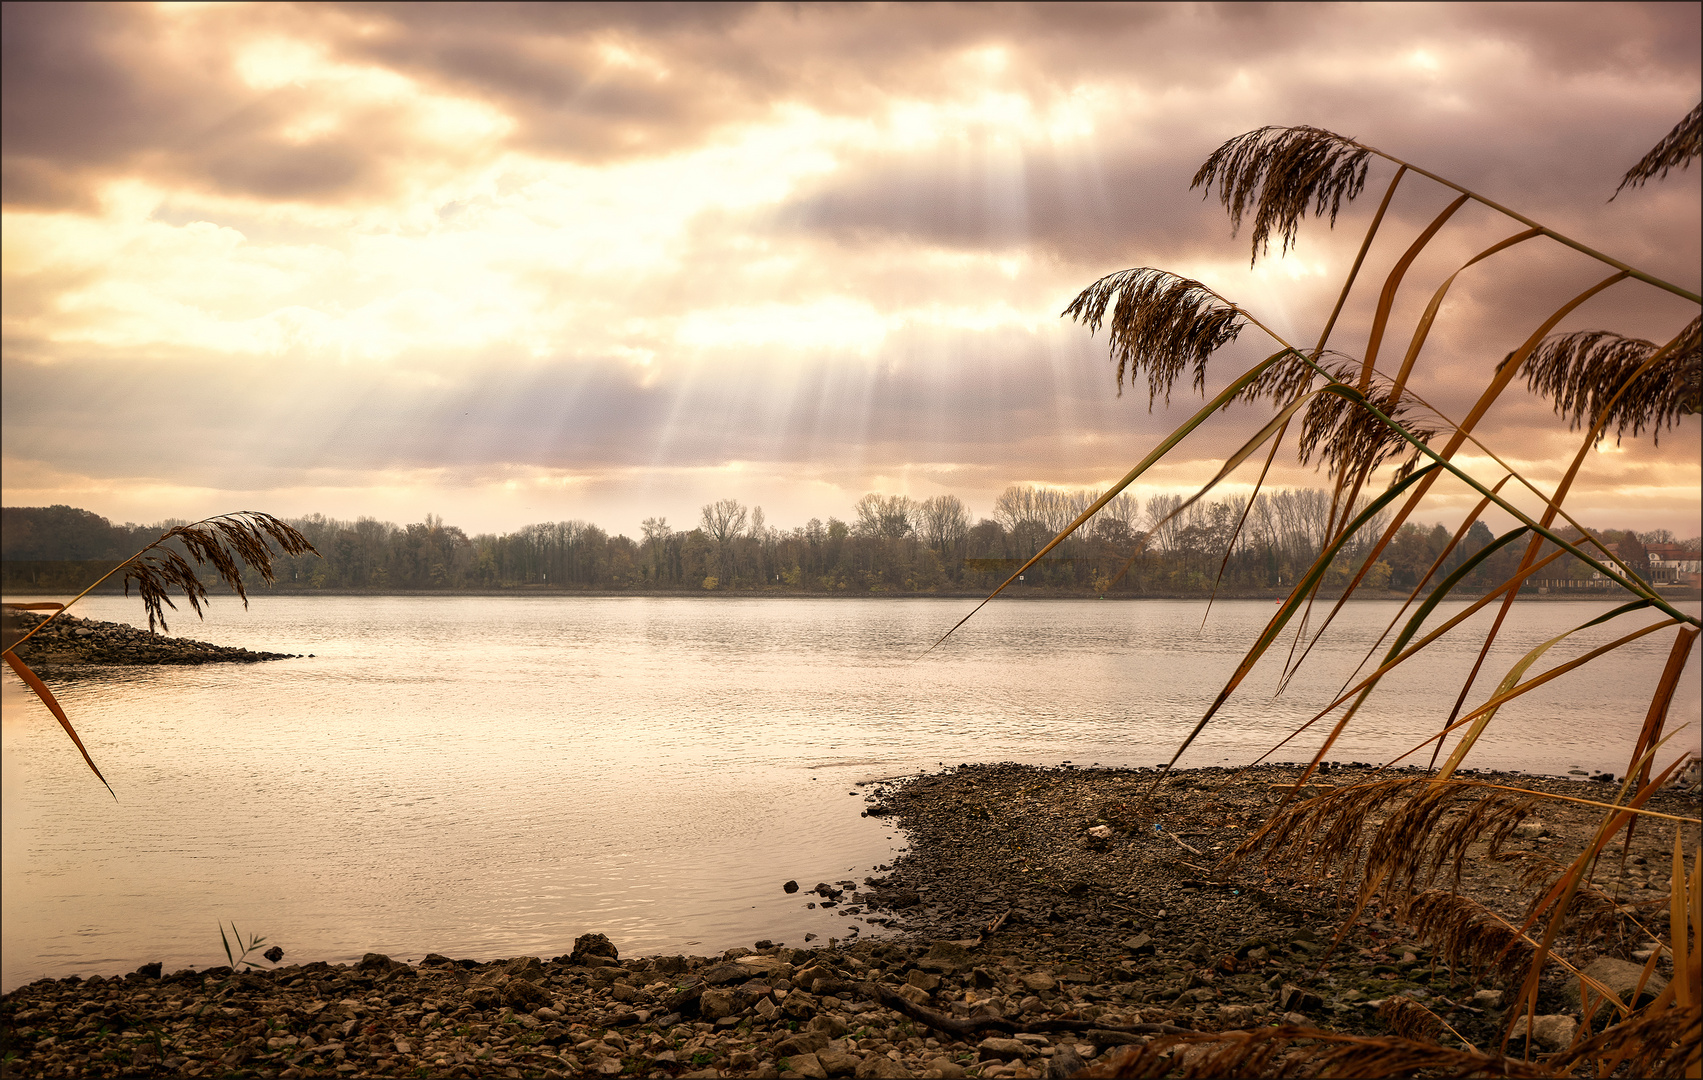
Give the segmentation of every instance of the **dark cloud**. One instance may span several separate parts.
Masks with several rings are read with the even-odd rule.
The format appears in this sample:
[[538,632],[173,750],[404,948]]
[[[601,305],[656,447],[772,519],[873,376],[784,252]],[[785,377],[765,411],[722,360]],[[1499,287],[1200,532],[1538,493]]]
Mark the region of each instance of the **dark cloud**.
[[[400,110],[375,110],[347,128],[303,141],[285,129],[325,91],[250,88],[232,67],[231,44],[267,34],[317,44],[341,59],[402,73],[432,90],[482,99],[515,122],[510,144],[552,157],[595,163],[706,145],[731,126],[766,117],[782,104],[802,104],[833,115],[865,116],[891,97],[947,98],[964,88],[966,49],[998,46],[1007,51],[1002,83],[1045,109],[1085,86],[1104,84],[1139,89],[1160,104],[1130,121],[1158,136],[1138,162],[1197,158],[1212,142],[1259,123],[1317,123],[1372,139],[1395,152],[1500,147],[1502,154],[1461,153],[1469,184],[1517,159],[1519,190],[1528,191],[1582,144],[1631,161],[1666,128],[1629,123],[1625,87],[1645,84],[1658,113],[1673,83],[1695,88],[1698,55],[1696,5],[1489,6],[1449,9],[1275,5],[1184,7],[1141,5],[880,6],[423,4],[278,5],[167,13],[137,5],[7,4],[4,16],[4,148],[7,200],[30,205],[87,205],[89,183],[130,169],[228,193],[307,200],[379,197],[411,169],[422,149]],[[1411,46],[1446,53],[1491,46],[1506,54],[1499,67],[1527,64],[1535,100],[1499,100],[1484,93],[1497,70],[1447,71],[1432,88],[1359,66]],[[1037,228],[1095,208],[1093,191],[1073,192],[1069,164],[1034,159],[1036,198]],[[1132,199],[1130,158],[1113,153],[1105,161],[1113,202]],[[972,196],[943,218],[949,230],[997,236],[1004,222],[979,229]],[[1600,100],[1556,100],[1546,91],[1556,83],[1614,88]],[[1250,101],[1222,91],[1251,76],[1263,89]],[[977,172],[973,137],[957,156],[964,172]],[[816,209],[826,214],[857,194],[850,190]],[[1531,108],[1550,122],[1528,123]]]

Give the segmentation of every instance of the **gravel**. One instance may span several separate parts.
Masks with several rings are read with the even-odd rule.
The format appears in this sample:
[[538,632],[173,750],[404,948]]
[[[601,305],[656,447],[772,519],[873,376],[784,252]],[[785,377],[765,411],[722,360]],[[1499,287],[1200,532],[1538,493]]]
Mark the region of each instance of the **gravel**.
[[[1469,971],[1454,971],[1385,912],[1372,910],[1337,944],[1336,882],[1295,882],[1251,864],[1227,874],[1218,861],[1262,821],[1294,767],[1173,773],[1145,804],[1158,773],[988,764],[868,786],[869,813],[894,817],[910,838],[910,851],[857,885],[842,882],[796,893],[800,904],[838,891],[838,903],[873,927],[862,939],[806,949],[765,941],[712,956],[625,957],[602,935],[583,934],[563,956],[483,961],[431,956],[412,966],[372,953],[354,965],[311,963],[244,972],[219,969],[162,974],[156,964],[124,977],[37,981],[0,998],[0,1037],[8,1076],[500,1076],[1003,1077],[1066,1076],[1125,1045],[1171,1030],[1222,1031],[1289,1022],[1347,1033],[1384,1033],[1378,1005],[1395,994],[1419,1001],[1480,1047],[1500,1042],[1507,986]],[[1462,890],[1511,915],[1523,901],[1512,885],[1526,862],[1576,838],[1595,818],[1587,809],[1544,809],[1545,835],[1512,841],[1511,861],[1471,860]],[[1575,963],[1603,954],[1625,959],[1645,942],[1636,936],[1561,942]],[[1614,789],[1551,778],[1477,776],[1598,798]],[[1635,871],[1655,864],[1671,835],[1647,829],[1627,857]],[[1654,904],[1662,884],[1634,874],[1614,885],[1628,904]],[[1569,1016],[1564,979],[1546,980],[1540,1012]],[[1314,788],[1364,777],[1370,770],[1340,768]],[[1695,809],[1687,796],[1661,794],[1684,812]]]

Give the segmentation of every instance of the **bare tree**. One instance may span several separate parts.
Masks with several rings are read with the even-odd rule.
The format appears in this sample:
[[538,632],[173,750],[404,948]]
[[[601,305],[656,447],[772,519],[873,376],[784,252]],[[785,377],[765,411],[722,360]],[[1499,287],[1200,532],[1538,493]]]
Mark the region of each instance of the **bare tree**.
[[877,493],[869,493],[859,499],[855,507],[858,517],[856,531],[861,535],[894,539],[909,535],[914,529],[919,506],[907,496],[884,496]]
[[714,503],[704,505],[701,510],[701,527],[710,538],[722,545],[744,532],[749,514],[749,510],[735,499],[722,499]]
[[961,543],[968,533],[970,526],[968,511],[963,502],[953,495],[938,495],[925,500],[919,506],[922,536],[930,546],[943,555]]

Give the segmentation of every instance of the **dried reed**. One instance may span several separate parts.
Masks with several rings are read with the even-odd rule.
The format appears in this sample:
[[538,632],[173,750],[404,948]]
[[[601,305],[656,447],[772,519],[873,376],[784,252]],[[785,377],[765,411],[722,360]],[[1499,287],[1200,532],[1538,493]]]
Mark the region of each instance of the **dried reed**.
[[[59,721],[89,767],[111,793],[111,787],[98,769],[59,702],[38,676],[14,651],[105,580],[122,571],[126,597],[134,581],[148,617],[150,632],[169,631],[163,612],[166,606],[176,609],[168,590],[178,588],[199,618],[208,594],[196,568],[209,567],[248,606],[248,596],[243,577],[244,566],[254,569],[267,584],[274,582],[273,547],[285,555],[319,554],[305,536],[282,520],[259,511],[241,511],[175,527],[100,578],[65,604],[27,606],[53,609],[50,615],[3,649],[4,660]],[[190,560],[166,545],[174,541],[183,548]]]

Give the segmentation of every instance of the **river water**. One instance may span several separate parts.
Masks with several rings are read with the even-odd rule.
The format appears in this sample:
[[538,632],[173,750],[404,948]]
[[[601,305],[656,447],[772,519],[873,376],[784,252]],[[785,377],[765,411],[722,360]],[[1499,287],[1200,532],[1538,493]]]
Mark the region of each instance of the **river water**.
[[[903,836],[862,814],[864,781],[969,761],[1149,765],[1168,759],[1274,609],[1268,602],[1219,602],[1169,601],[996,601],[933,653],[927,647],[973,605],[963,600],[487,597],[259,597],[246,612],[233,599],[216,600],[205,623],[180,613],[174,632],[218,643],[315,656],[263,664],[112,670],[54,683],[59,696],[119,798],[106,795],[47,712],[7,672],[4,699],[3,988],[48,975],[120,973],[157,959],[168,969],[223,963],[220,921],[284,946],[290,959],[344,961],[373,950],[412,960],[431,951],[482,958],[567,952],[575,935],[601,930],[625,950],[711,952],[763,938],[802,945],[805,933],[845,937],[858,922],[782,893],[782,882],[860,879],[903,847]],[[1468,764],[1557,774],[1575,768],[1621,773],[1673,638],[1669,629],[1506,706]],[[1283,695],[1274,699],[1277,663],[1265,663],[1183,760],[1185,766],[1250,762],[1326,703],[1397,609],[1393,603],[1352,603]],[[1331,757],[1385,762],[1419,743],[1448,711],[1478,646],[1465,636],[1389,677]],[[1470,700],[1477,704],[1523,652],[1609,608],[1605,603],[1561,601],[1519,604]],[[1697,747],[1699,684],[1695,651],[1671,713],[1691,726],[1667,750]],[[1534,672],[1653,620],[1639,613],[1556,646]],[[80,616],[143,623],[139,601],[97,596],[78,604]],[[1274,759],[1306,758],[1319,740],[1309,734]]]

